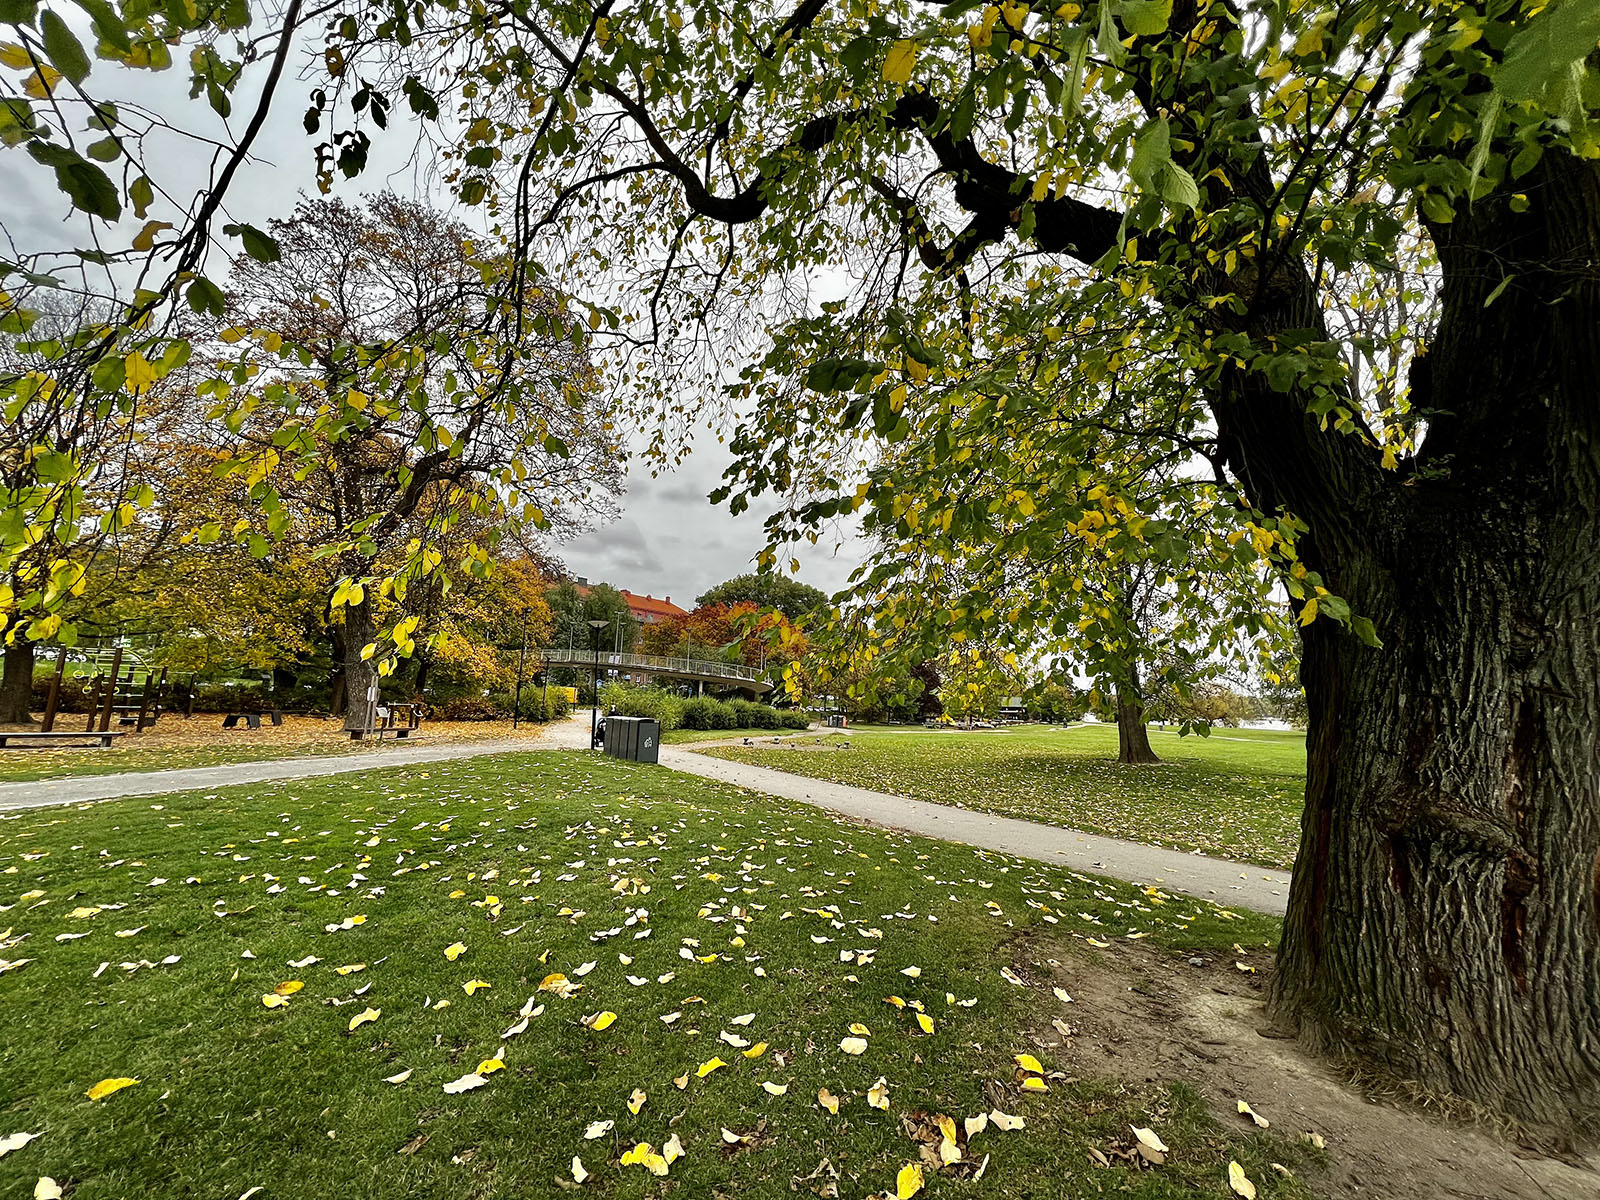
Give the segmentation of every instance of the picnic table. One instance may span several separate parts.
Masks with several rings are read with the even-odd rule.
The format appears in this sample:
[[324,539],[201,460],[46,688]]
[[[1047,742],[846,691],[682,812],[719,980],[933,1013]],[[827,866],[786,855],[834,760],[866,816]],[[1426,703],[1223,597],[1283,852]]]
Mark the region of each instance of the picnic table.
[[422,708],[419,704],[401,703],[386,705],[377,705],[374,709],[374,725],[367,729],[353,729],[349,731],[352,740],[361,740],[370,736],[381,740],[386,737],[392,737],[398,740],[407,740],[420,730]]
[[263,715],[269,716],[273,726],[281,726],[283,722],[283,714],[281,709],[274,708],[264,713],[260,712],[231,712],[225,716],[222,727],[226,729],[237,728],[242,722],[247,729],[259,729],[261,725],[261,719]]
[[22,730],[18,731],[0,731],[0,749],[51,748],[51,744],[64,741],[70,744],[63,748],[109,748],[115,738],[125,736],[126,730],[102,731]]

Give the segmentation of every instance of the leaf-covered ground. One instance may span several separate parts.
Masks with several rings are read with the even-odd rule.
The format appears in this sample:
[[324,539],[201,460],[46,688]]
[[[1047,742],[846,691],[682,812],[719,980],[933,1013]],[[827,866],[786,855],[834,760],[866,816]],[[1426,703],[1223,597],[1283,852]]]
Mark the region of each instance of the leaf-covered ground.
[[[868,728],[843,739],[834,737],[777,748],[717,748],[706,753],[799,774],[945,804],[1283,868],[1293,866],[1304,794],[1304,736],[1296,732],[1221,729],[1204,738],[1151,729],[1151,744],[1164,762],[1147,767],[1117,764],[1115,728],[1089,725],[1067,728],[1027,726],[1007,730],[970,732]],[[849,750],[831,749],[845,739]]]
[[[0,1158],[0,1195],[23,1195],[46,1175],[73,1197],[542,1196],[570,1186],[601,1196],[767,1197],[905,1195],[922,1175],[922,1195],[1228,1197],[1232,1161],[1269,1197],[1311,1194],[1269,1164],[1305,1165],[1294,1141],[1217,1124],[1182,1080],[1135,1084],[1062,1078],[1050,1050],[1073,1009],[1052,987],[1097,969],[1098,943],[1148,937],[1147,945],[1261,948],[1277,934],[1268,920],[946,844],[853,826],[812,809],[643,766],[549,752],[63,809],[22,811],[0,817],[0,1123],[0,1148],[39,1135]],[[1141,1157],[1134,1126],[1170,1149]]]
[[770,744],[772,737],[794,737],[797,731],[742,727],[733,729],[713,730],[680,729],[665,731],[662,736],[662,744],[685,744],[732,739],[750,738],[755,741],[765,740]]
[[[221,714],[198,714],[190,719],[167,714],[152,728],[117,739],[110,748],[0,749],[0,782],[32,781],[88,775],[212,766],[232,763],[339,754],[374,752],[400,744],[415,745],[525,738],[532,744],[540,740],[540,726],[523,723],[514,734],[509,722],[426,721],[416,742],[353,742],[338,721],[286,715],[282,727],[264,721],[261,729],[223,729]],[[69,714],[58,721],[57,728],[64,731],[81,730],[85,717]]]

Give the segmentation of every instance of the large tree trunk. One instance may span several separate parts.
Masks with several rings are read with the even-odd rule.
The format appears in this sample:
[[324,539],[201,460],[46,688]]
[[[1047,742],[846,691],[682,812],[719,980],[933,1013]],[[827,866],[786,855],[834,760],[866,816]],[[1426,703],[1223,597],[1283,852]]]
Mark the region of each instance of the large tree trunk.
[[[1305,631],[1303,671],[1309,710],[1307,807],[1270,1008],[1314,1048],[1343,1053],[1533,1122],[1569,1128],[1600,1120],[1600,403],[1600,275],[1600,169],[1550,154],[1523,185],[1538,201],[1527,219],[1512,220],[1494,197],[1436,235],[1444,271],[1441,321],[1412,402],[1436,406],[1415,479],[1370,511],[1365,540],[1318,530],[1307,547],[1331,587],[1374,621],[1385,645],[1376,651],[1320,621]],[[1485,306],[1502,277],[1510,286]]]
[[1161,761],[1150,746],[1146,724],[1143,699],[1137,691],[1120,687],[1116,694],[1116,710],[1118,734],[1118,761],[1125,764],[1149,764]]
[[34,724],[31,712],[32,704],[36,643],[19,638],[5,646],[3,672],[0,676],[0,724]]
[[346,696],[345,730],[363,730],[371,729],[378,677],[376,668],[372,661],[362,657],[362,650],[376,638],[376,627],[369,598],[360,604],[345,607],[343,676]]

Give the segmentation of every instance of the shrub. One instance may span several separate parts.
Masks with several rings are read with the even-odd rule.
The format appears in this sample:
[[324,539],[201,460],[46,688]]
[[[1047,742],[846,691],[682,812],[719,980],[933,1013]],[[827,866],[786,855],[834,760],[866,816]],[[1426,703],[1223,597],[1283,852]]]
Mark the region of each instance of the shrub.
[[809,728],[811,721],[810,715],[802,710],[796,709],[774,710],[779,719],[778,727],[797,730],[804,730]]
[[697,730],[709,730],[730,729],[736,727],[736,715],[732,705],[707,697],[700,697],[684,702],[681,727]]
[[650,717],[659,721],[663,732],[682,727],[685,701],[659,688],[640,688],[614,680],[603,685],[600,692],[601,705],[606,712],[626,716]]
[[447,700],[442,700],[433,706],[433,718],[440,721],[501,721],[511,716],[511,696],[454,696]]

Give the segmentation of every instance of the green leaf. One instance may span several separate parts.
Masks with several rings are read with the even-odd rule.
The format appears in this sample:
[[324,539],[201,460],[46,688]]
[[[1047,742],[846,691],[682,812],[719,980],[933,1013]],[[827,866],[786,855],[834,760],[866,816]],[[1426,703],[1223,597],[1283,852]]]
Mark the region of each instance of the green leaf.
[[223,232],[230,236],[239,236],[242,240],[245,251],[249,257],[264,263],[278,262],[281,258],[281,249],[274,238],[253,226],[248,224],[231,224],[224,226]]
[[1124,0],[1118,8],[1117,14],[1126,30],[1131,34],[1141,36],[1156,36],[1165,32],[1172,18],[1173,0]]
[[1420,206],[1428,219],[1438,224],[1447,224],[1453,221],[1456,212],[1445,197],[1435,192],[1426,192],[1420,198]]
[[0,22],[19,25],[32,25],[35,20],[38,5],[36,0],[0,0]]
[[142,175],[134,180],[129,190],[129,197],[134,207],[135,215],[142,219],[147,215],[148,208],[153,202],[153,188],[149,179]]
[[101,162],[114,162],[121,156],[121,149],[117,140],[113,138],[105,138],[97,141],[88,146],[87,151],[89,157]]
[[85,160],[68,148],[34,140],[28,147],[30,155],[38,161],[55,169],[58,187],[69,196],[75,207],[91,215],[100,216],[108,221],[114,221],[121,215],[120,200],[116,187],[103,170]]
[[1171,163],[1170,128],[1166,119],[1157,119],[1148,123],[1135,135],[1133,155],[1128,168],[1130,177],[1145,191],[1158,192],[1157,175]]
[[219,288],[203,277],[197,277],[189,286],[186,296],[187,302],[192,310],[198,313],[222,316],[226,305],[225,296]]
[[71,478],[74,466],[72,456],[54,451],[46,450],[36,455],[33,461],[35,475],[41,481],[48,484],[56,484],[65,482]]
[[1173,209],[1197,209],[1200,202],[1200,196],[1196,182],[1189,172],[1175,162],[1169,161],[1160,174],[1160,190],[1163,198]]
[[1364,616],[1355,616],[1351,622],[1351,628],[1358,638],[1367,645],[1374,648],[1381,648],[1383,644],[1377,634],[1372,621]]
[[1504,59],[1494,76],[1494,89],[1506,98],[1515,101],[1536,101],[1542,99],[1551,85],[1562,85],[1568,80],[1573,64],[1580,63],[1594,52],[1600,37],[1600,6],[1589,0],[1563,0],[1559,5],[1544,9],[1507,43]]
[[77,4],[90,16],[96,31],[102,40],[126,55],[131,52],[132,46],[126,26],[111,5],[104,0],[76,0]]
[[89,59],[81,44],[60,16],[47,9],[41,16],[41,26],[45,50],[55,68],[64,76],[75,84],[81,83],[90,71]]
[[1484,309],[1490,307],[1500,296],[1515,278],[1515,272],[1505,276],[1486,298],[1483,304]]
[[570,456],[570,447],[559,437],[552,433],[546,435],[543,441],[543,446],[546,451],[561,458],[566,458]]

